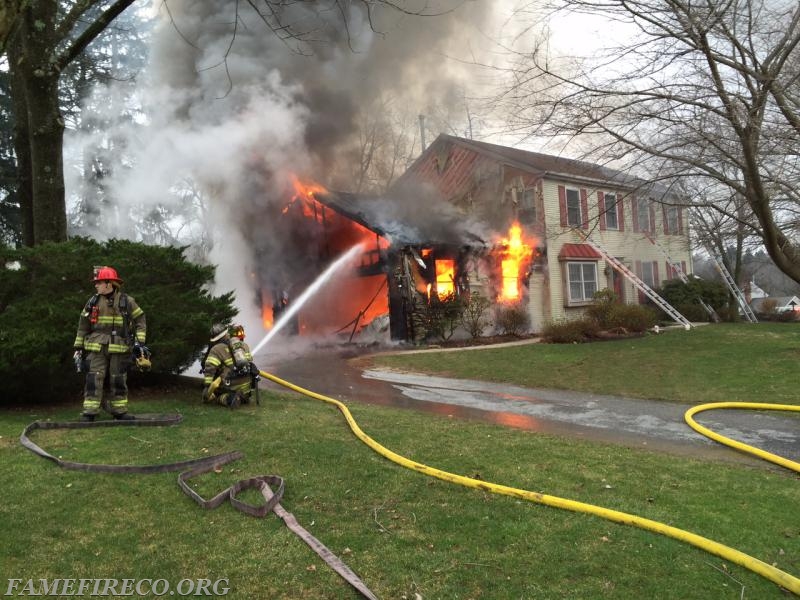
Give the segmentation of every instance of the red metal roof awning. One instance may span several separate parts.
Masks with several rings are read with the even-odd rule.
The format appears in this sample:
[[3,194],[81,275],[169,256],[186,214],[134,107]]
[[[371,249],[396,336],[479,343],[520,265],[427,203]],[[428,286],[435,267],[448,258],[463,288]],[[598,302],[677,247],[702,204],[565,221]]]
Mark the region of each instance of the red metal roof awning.
[[587,244],[571,243],[567,243],[562,246],[558,256],[559,259],[571,259],[594,260],[600,260],[602,257],[593,247]]

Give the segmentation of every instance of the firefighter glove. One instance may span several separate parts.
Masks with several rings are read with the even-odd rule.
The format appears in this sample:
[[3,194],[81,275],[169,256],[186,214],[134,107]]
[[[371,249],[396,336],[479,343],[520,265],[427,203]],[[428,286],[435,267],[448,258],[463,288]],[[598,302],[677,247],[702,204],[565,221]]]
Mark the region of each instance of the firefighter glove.
[[136,366],[139,371],[149,371],[151,367],[151,363],[150,358],[151,354],[148,348],[138,342],[135,342],[133,350],[133,355]]

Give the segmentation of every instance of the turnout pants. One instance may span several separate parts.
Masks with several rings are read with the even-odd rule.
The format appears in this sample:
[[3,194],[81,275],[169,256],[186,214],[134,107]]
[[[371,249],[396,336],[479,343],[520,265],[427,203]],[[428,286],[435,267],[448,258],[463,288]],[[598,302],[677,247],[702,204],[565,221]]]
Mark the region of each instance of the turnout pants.
[[[127,371],[130,361],[130,355],[126,353],[108,353],[108,345],[103,345],[100,352],[88,352],[89,368],[86,378],[85,392],[83,406],[83,414],[90,415],[97,415],[102,405],[111,415],[118,415],[126,413],[128,409]],[[111,393],[109,399],[104,399],[104,384],[107,374]]]

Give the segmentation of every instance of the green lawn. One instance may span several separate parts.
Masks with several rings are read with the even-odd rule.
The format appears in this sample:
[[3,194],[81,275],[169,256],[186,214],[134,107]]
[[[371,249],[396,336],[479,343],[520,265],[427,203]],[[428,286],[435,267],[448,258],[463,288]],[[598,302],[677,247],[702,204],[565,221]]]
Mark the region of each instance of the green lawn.
[[627,340],[586,344],[536,344],[502,348],[428,354],[410,354],[376,357],[375,362],[383,366],[435,373],[456,377],[515,383],[524,386],[574,390],[694,403],[721,401],[742,401],[798,404],[800,397],[800,324],[726,324],[698,327],[690,331],[670,330],[665,333]]
[[[74,461],[137,464],[167,462],[239,449],[246,458],[192,481],[206,498],[237,479],[260,474],[281,474],[286,480],[285,508],[362,577],[380,599],[556,599],[775,599],[788,597],[772,583],[744,569],[671,539],[596,518],[454,485],[396,466],[357,440],[335,407],[301,396],[270,392],[262,394],[262,405],[233,411],[198,405],[196,391],[177,389],[163,396],[132,394],[135,412],[181,412],[186,421],[175,427],[35,432],[34,439],[52,453]],[[229,579],[229,598],[300,599],[358,598],[355,593],[272,515],[260,521],[225,506],[205,512],[179,491],[175,474],[143,475],[92,474],[62,470],[24,450],[18,443],[19,432],[33,419],[73,419],[78,407],[0,411],[0,477],[5,495],[0,507],[2,591],[6,591],[8,578],[151,578],[177,582],[189,578]],[[385,446],[409,458],[457,474],[624,511],[692,531],[800,576],[800,488],[797,475],[772,467],[757,468],[663,456],[639,449],[598,444],[390,408],[353,404],[349,408],[364,431]],[[630,357],[661,355],[666,364],[685,363],[685,348],[715,333],[709,330],[582,347],[532,346],[524,349],[532,362],[557,355],[574,367],[577,353],[617,351]],[[712,328],[729,343],[740,334],[744,345],[762,347],[764,336],[773,337],[775,355],[798,354],[780,328]],[[521,350],[458,352],[463,357]],[[778,386],[781,402],[789,401],[788,384]],[[637,367],[628,367],[629,379],[638,378]],[[673,397],[663,388],[655,397]]]

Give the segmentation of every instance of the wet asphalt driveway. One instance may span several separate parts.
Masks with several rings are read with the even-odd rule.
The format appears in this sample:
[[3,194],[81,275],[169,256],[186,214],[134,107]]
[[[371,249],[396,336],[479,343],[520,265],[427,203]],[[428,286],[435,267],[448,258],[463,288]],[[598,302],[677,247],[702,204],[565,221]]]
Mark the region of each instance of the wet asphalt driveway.
[[[677,403],[636,399],[569,391],[537,389],[501,384],[448,378],[359,366],[363,361],[351,362],[348,352],[337,348],[327,348],[296,352],[284,349],[280,354],[262,353],[254,358],[261,368],[300,386],[347,403],[358,402],[406,408],[459,418],[475,419],[521,429],[650,449],[677,454],[764,465],[764,462],[712,441],[694,431],[685,423],[683,415],[689,406]],[[725,409],[704,412],[694,417],[697,422],[725,436],[796,461],[800,461],[800,415],[795,413]]]

